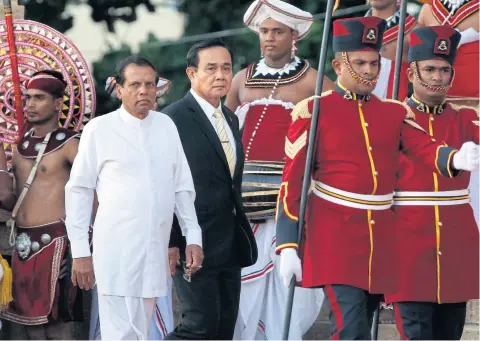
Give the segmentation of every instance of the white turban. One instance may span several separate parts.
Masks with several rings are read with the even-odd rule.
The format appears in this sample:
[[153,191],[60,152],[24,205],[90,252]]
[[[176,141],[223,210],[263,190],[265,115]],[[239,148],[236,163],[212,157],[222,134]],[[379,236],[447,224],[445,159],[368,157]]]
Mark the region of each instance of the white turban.
[[259,33],[259,27],[266,19],[270,18],[283,24],[299,32],[298,40],[303,39],[309,32],[313,23],[313,17],[311,13],[302,10],[292,5],[280,0],[255,0],[247,10],[244,16],[244,21],[245,25],[257,33]]

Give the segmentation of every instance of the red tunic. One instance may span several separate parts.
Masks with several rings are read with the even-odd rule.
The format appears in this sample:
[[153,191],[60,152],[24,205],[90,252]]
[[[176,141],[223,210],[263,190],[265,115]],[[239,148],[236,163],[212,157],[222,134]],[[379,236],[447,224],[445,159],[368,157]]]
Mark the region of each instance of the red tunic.
[[[323,94],[320,101],[321,112],[318,125],[312,175],[313,179],[341,190],[362,195],[386,195],[393,194],[399,149],[429,165],[432,171],[437,170],[447,176],[451,171],[448,160],[456,150],[432,141],[426,133],[403,122],[407,116],[407,107],[398,102],[384,101],[373,95],[368,101],[347,100],[337,85],[337,91],[328,91]],[[353,208],[328,201],[310,193],[307,205],[306,228],[302,245],[303,271],[302,287],[316,287],[328,284],[344,284],[368,290],[372,293],[388,293],[395,290],[396,283],[392,249],[394,238],[393,212],[388,208],[380,210]],[[314,100],[310,98],[299,103],[294,110],[285,148],[287,157],[280,191],[277,221],[277,254],[285,247],[297,247],[298,219],[300,199],[306,155],[308,137]]]
[[[446,303],[463,302],[473,299],[479,298],[479,232],[470,203],[458,204],[460,205],[421,206],[417,205],[393,206],[397,216],[396,243],[399,268],[399,292],[393,295],[387,296],[387,300],[392,302],[403,301],[416,301]],[[437,140],[458,148],[466,141],[473,141],[479,143],[479,129],[472,121],[478,120],[476,111],[469,109],[454,110],[448,103],[441,114],[430,113],[434,108],[419,113],[412,100],[408,100],[415,112],[417,122]],[[396,191],[406,192],[432,192],[462,190],[469,188],[470,172],[462,172],[454,178],[439,177],[421,163],[412,161],[405,157],[401,157]]]
[[262,99],[250,102],[243,129],[242,141],[245,149],[245,160],[278,161],[282,161],[285,157],[284,149],[285,139],[291,120],[291,112],[294,106],[292,103],[283,102],[279,100],[272,100]]
[[455,77],[452,86],[448,92],[448,96],[479,98],[479,79],[480,67],[479,69],[480,57],[479,50],[480,46],[479,41],[472,42],[462,45],[458,48],[456,59],[453,67],[455,71]]

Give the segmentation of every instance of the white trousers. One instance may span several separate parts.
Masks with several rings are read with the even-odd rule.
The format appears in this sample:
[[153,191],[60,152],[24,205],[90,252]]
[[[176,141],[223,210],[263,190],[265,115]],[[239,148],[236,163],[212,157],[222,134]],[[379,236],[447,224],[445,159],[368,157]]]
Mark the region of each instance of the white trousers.
[[[174,325],[172,303],[172,282],[171,278],[168,282],[169,288],[169,294],[170,295],[158,298],[150,324],[148,340],[163,340],[167,334],[173,331]],[[100,328],[100,323],[98,307],[98,299],[97,288],[95,287],[92,291],[92,302],[90,322],[89,340],[102,340]]]
[[155,307],[156,298],[150,298],[128,297],[116,296],[98,295],[100,326],[102,336],[102,340],[147,340],[150,324]]

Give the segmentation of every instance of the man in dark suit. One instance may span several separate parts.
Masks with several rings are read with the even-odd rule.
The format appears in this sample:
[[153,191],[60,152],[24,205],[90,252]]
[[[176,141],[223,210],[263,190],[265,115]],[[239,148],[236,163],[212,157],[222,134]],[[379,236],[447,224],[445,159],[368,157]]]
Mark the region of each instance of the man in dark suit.
[[184,98],[174,103],[163,110],[176,124],[193,177],[196,194],[195,204],[198,220],[202,230],[204,258],[203,267],[192,276],[183,261],[185,242],[177,223],[173,228],[170,242],[171,249],[171,266],[177,294],[181,303],[182,321],[166,339],[232,339],[238,312],[241,285],[240,276],[240,269],[255,263],[257,259],[257,246],[249,223],[243,211],[241,197],[241,186],[244,161],[244,155],[237,117],[226,107],[221,104],[221,99],[229,91],[233,77],[231,53],[221,40],[209,40],[194,44],[187,55],[187,74],[191,82],[191,89]]

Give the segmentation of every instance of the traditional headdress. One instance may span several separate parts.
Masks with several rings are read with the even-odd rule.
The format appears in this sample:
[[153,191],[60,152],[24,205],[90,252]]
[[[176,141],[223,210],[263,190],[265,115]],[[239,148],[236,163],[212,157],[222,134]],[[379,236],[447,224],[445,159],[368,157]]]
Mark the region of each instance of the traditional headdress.
[[[290,4],[280,0],[255,0],[248,8],[244,16],[244,24],[249,28],[258,34],[260,25],[267,19],[270,18],[298,31],[297,41],[303,39],[309,32],[313,23],[313,17],[311,13],[302,10]],[[292,58],[296,53],[296,41],[294,40],[292,45]]]
[[303,39],[309,32],[313,23],[313,17],[311,13],[302,10],[290,4],[280,0],[255,0],[248,8],[244,16],[244,21],[245,25],[257,33],[259,33],[259,27],[266,19],[270,18],[279,22],[299,32],[298,40]]
[[[44,75],[35,80],[31,79],[33,74],[39,71],[49,69],[59,71],[63,76],[66,83],[63,87],[62,91],[64,102],[59,118],[60,125],[64,128],[80,131],[84,126],[95,114],[96,100],[95,85],[86,61],[76,46],[61,33],[48,26],[37,22],[26,20],[13,20],[14,43],[16,48],[16,55],[18,63],[19,86],[24,94],[27,87],[40,87],[46,91],[60,91],[60,83]],[[0,24],[0,89],[7,89],[4,92],[0,91],[0,141],[4,143],[7,159],[10,164],[12,152],[12,146],[18,139],[18,135],[24,135],[18,131],[16,116],[16,110],[12,103],[14,99],[14,91],[11,85],[14,81],[11,70],[12,66],[10,59],[9,39],[7,37],[7,23],[3,20]]]
[[357,82],[369,85],[373,85],[377,82],[378,78],[371,80],[367,80],[356,74],[349,62],[347,52],[360,51],[374,51],[379,52],[382,45],[383,34],[386,27],[386,20],[376,17],[371,16],[367,17],[361,17],[345,19],[340,19],[333,22],[333,48],[334,52],[341,52],[343,61],[344,61],[351,75]]
[[28,80],[25,84],[27,90],[31,89],[35,89],[47,92],[53,96],[58,97],[63,97],[65,93],[65,89],[67,85],[64,81],[60,79],[49,74],[43,73],[39,73]]

